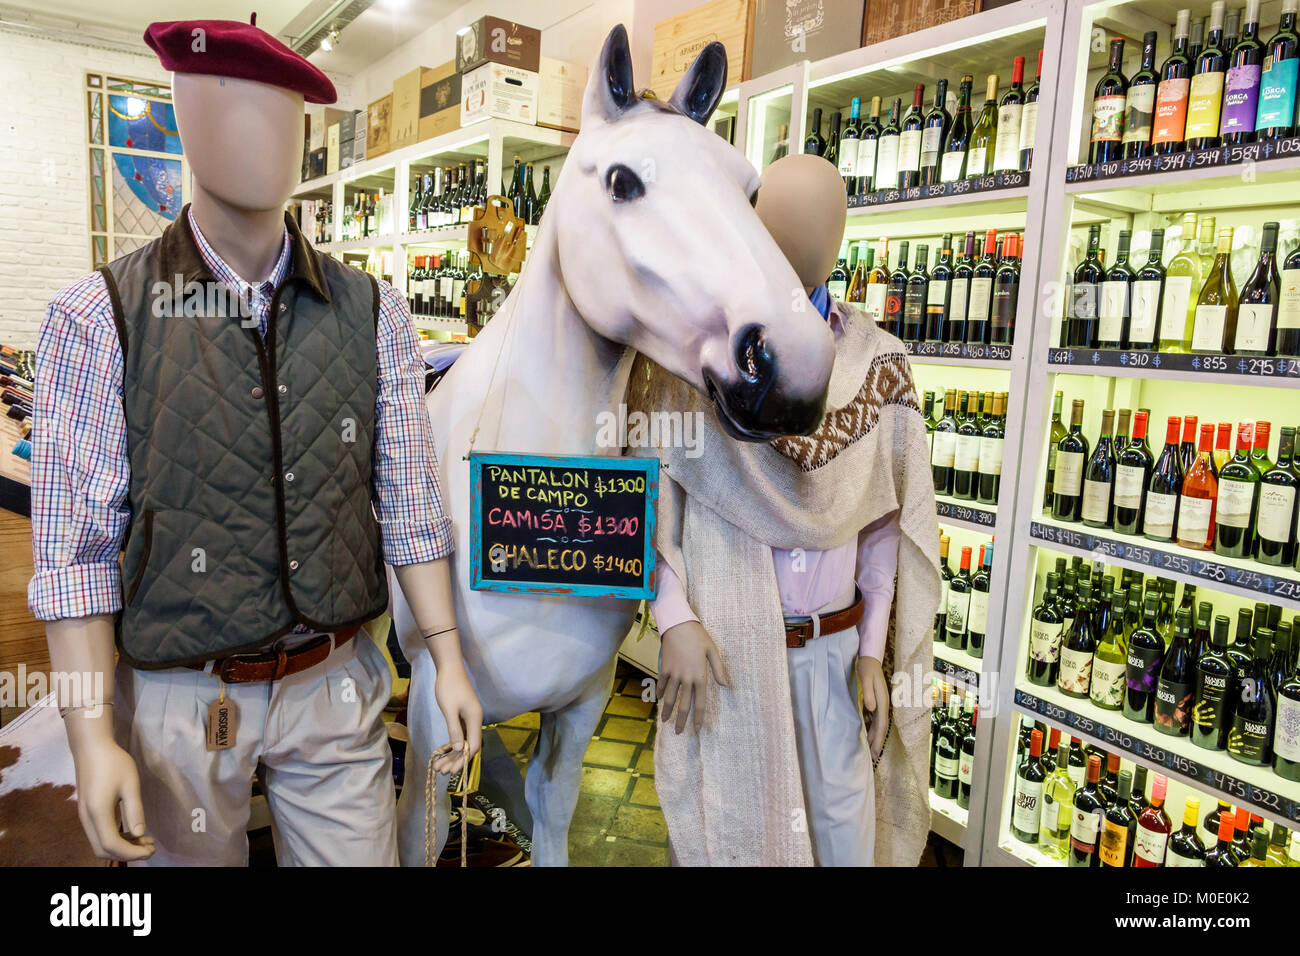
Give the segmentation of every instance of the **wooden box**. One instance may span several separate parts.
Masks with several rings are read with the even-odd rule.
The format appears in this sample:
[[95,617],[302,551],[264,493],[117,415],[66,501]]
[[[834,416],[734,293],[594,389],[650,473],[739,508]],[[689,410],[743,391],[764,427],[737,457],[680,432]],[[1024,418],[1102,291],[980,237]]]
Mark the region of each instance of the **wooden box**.
[[712,0],[680,15],[658,22],[655,27],[650,87],[658,97],[666,100],[671,96],[678,82],[703,47],[715,40],[724,43],[728,59],[728,88],[750,78],[751,51],[750,47],[754,0]]
[[423,141],[439,136],[459,128],[460,122],[461,89],[462,79],[455,67],[455,61],[449,61],[439,67],[424,70],[421,79],[419,114],[418,140]]
[[419,141],[420,102],[422,77],[429,69],[425,67],[418,67],[395,79],[393,86],[392,117],[390,131],[390,149],[397,149]]
[[389,152],[391,148],[391,131],[393,96],[391,93],[368,104],[366,131],[366,158],[374,158]]
[[338,171],[340,167],[340,123],[334,123],[328,127],[326,135],[326,146],[327,154],[326,173],[331,174]]
[[540,62],[537,125],[568,132],[578,132],[580,124],[582,104],[589,71],[584,65],[543,57]]
[[867,0],[863,24],[862,45],[866,46],[915,32],[973,14],[979,10],[979,0]]
[[859,0],[755,0],[752,35],[751,76],[760,77],[803,60],[817,61],[858,47],[863,31],[864,4]]

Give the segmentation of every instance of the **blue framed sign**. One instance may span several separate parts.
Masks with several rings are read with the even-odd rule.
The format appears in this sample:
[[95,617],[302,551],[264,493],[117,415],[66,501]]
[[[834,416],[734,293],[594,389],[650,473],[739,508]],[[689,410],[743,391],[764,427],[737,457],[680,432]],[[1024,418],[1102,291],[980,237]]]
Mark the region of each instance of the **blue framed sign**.
[[476,590],[647,599],[655,595],[655,560],[654,535],[659,463],[657,459],[562,456],[472,452],[469,457],[471,484],[471,587]]

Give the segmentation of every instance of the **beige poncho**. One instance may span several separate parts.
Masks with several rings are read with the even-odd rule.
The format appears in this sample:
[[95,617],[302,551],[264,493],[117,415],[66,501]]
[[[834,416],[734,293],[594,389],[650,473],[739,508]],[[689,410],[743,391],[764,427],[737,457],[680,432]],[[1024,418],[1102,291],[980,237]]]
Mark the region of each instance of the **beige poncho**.
[[812,858],[795,743],[781,605],[770,549],[828,549],[844,544],[875,520],[897,510],[901,531],[895,600],[884,664],[892,695],[891,723],[883,752],[875,767],[876,864],[914,866],[919,860],[929,826],[928,787],[929,696],[921,677],[930,671],[930,636],[940,596],[936,513],[925,429],[908,360],[901,344],[855,308],[834,303],[842,324],[825,419],[815,435],[760,444],[737,442],[722,432],[704,399],[681,383],[635,368],[629,403],[634,409],[702,411],[703,426],[699,457],[689,457],[683,447],[641,451],[662,456],[657,549],[685,584],[689,603],[718,646],[731,686],[710,685],[702,733],[661,731],[656,742],[656,785],[677,862],[684,865],[811,865]]

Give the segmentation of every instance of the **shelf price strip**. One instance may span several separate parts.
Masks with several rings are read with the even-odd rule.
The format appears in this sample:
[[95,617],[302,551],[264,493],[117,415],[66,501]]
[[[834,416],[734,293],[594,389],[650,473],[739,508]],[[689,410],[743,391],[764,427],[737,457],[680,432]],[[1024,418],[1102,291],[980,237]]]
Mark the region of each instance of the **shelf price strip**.
[[1030,528],[1031,536],[1043,541],[1116,558],[1151,567],[1157,571],[1169,571],[1198,578],[1212,583],[1225,584],[1297,604],[1300,600],[1300,581],[1277,577],[1261,571],[1224,565],[1210,560],[1169,553],[1146,545],[1138,545],[1032,521]]
[[977,689],[979,685],[979,674],[955,664],[935,655],[933,661],[933,668],[937,673],[942,674],[961,684]]
[[936,498],[936,512],[939,517],[962,521],[985,527],[993,527],[996,522],[996,513],[962,505],[947,502]]
[[1219,354],[1194,354],[1074,348],[1053,348],[1048,350],[1048,364],[1054,366],[1076,366],[1082,368],[1132,368],[1145,370],[1219,374],[1260,378],[1285,379],[1300,382],[1300,358],[1242,356]]
[[1017,688],[1015,692],[1016,706],[1071,728],[1150,763],[1155,764],[1180,777],[1197,781],[1235,799],[1275,813],[1293,822],[1300,821],[1300,805],[1296,801],[1201,764],[1192,758],[1152,744],[1094,719],[1074,712]]
[[909,355],[920,358],[931,357],[1010,362],[1013,348],[1009,345],[960,343],[921,342],[905,342],[905,349]]
[[1199,168],[1232,166],[1288,157],[1300,157],[1300,136],[1265,142],[1217,147],[1162,156],[1153,156],[1095,164],[1083,164],[1067,167],[1066,183],[1074,183],[1124,177],[1157,174]]
[[1017,171],[1000,171],[990,174],[952,182],[910,187],[905,189],[887,189],[849,197],[849,208],[866,207],[952,196],[970,195],[1028,186],[1030,173]]

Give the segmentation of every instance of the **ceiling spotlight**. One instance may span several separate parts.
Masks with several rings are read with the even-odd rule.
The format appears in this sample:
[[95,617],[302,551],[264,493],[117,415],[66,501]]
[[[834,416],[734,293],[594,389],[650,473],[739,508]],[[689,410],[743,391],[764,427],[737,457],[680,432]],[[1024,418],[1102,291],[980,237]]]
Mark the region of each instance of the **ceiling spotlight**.
[[323,38],[320,43],[320,49],[324,52],[331,52],[337,43],[339,38],[339,31],[332,27],[327,36]]

